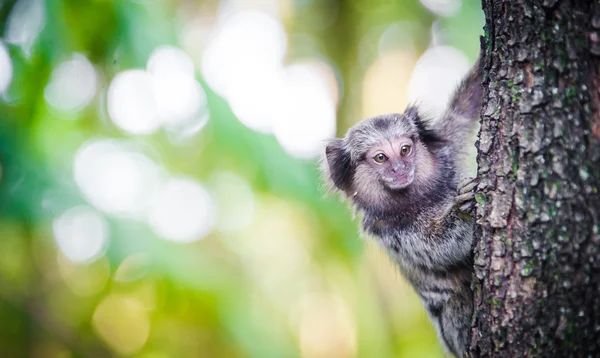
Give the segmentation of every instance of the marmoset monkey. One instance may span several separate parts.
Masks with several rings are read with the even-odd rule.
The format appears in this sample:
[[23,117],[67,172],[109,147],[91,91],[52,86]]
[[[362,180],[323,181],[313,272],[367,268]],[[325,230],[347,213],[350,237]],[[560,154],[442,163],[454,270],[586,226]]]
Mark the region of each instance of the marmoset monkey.
[[463,160],[478,122],[482,93],[482,62],[478,60],[474,67],[459,85],[443,115],[435,122],[426,120],[415,106],[408,107],[403,114],[387,114],[366,119],[353,126],[342,139],[332,139],[326,147],[322,168],[323,174],[334,190],[343,194],[362,217],[362,232],[375,237],[398,266],[400,271],[417,292],[447,352],[461,358],[465,354],[473,306],[473,294],[470,286],[473,270],[472,238],[473,234],[473,217],[471,213],[477,179],[464,179]]

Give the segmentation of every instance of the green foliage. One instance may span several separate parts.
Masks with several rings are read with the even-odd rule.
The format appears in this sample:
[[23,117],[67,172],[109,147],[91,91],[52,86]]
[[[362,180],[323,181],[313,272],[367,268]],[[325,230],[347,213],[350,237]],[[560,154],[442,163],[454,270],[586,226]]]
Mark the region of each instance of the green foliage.
[[[44,2],[44,27],[33,43],[30,54],[17,45],[7,44],[13,68],[13,80],[0,102],[0,277],[3,284],[0,299],[0,351],[6,357],[83,357],[98,356],[175,357],[442,357],[441,348],[417,298],[375,244],[361,240],[349,211],[337,198],[324,196],[316,161],[293,158],[284,151],[272,135],[258,133],[242,125],[226,102],[197,74],[206,96],[210,119],[200,133],[184,141],[173,141],[167,130],[144,136],[127,135],[109,120],[105,101],[108,84],[121,70],[144,68],[150,54],[158,45],[177,44],[182,1],[151,1],[67,0]],[[194,179],[211,190],[216,189],[215,174],[227,171],[246,181],[251,189],[256,209],[251,223],[239,232],[216,231],[194,243],[175,243],[162,239],[143,222],[113,215],[105,215],[110,236],[105,255],[90,263],[73,263],[57,249],[52,222],[68,208],[89,204],[73,179],[73,162],[78,149],[92,138],[122,138],[159,163],[166,172]],[[101,75],[97,93],[90,104],[74,114],[54,110],[44,97],[53,69],[75,52],[85,55]],[[370,27],[407,18],[429,26],[434,17],[417,3],[354,1],[345,28],[363,24],[351,41],[358,41]],[[454,46],[464,47],[472,58],[478,46],[476,35],[481,17],[478,2],[471,1],[454,17],[442,19]],[[10,1],[0,4],[0,30],[5,36],[9,15],[18,2]],[[309,7],[308,15],[330,14],[328,6]],[[355,55],[338,51],[331,56],[340,62]],[[312,34],[328,49],[327,34]],[[343,78],[352,70],[341,64]],[[346,86],[361,86],[358,79]],[[212,7],[209,1],[199,14]]]

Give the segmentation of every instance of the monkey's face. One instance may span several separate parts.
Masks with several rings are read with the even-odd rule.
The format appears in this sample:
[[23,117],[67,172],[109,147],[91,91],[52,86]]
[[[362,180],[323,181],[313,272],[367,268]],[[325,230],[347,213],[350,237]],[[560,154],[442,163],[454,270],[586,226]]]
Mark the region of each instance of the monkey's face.
[[369,172],[375,177],[370,180],[376,180],[382,185],[388,189],[393,190],[400,190],[406,188],[413,182],[415,175],[415,144],[411,138],[404,136],[399,136],[388,140],[384,140],[370,148],[366,153],[364,160]]
[[344,138],[331,140],[327,147],[322,169],[327,179],[336,189],[344,192],[355,200],[373,207],[382,207],[392,197],[398,198],[410,190],[422,192],[426,188],[434,173],[435,156],[431,150],[437,146],[440,139],[422,123],[415,108],[410,108],[402,114],[391,114],[374,117],[363,120],[350,129]]

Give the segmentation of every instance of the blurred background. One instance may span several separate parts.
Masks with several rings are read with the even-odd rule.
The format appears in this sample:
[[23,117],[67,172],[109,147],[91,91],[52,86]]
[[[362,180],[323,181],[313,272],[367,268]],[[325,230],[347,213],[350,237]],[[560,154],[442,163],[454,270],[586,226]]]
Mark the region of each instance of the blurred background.
[[416,296],[376,244],[359,238],[350,210],[334,197],[325,196],[316,163],[327,138],[338,135],[365,116],[402,111],[408,103],[417,102],[433,117],[441,111],[455,85],[477,57],[484,18],[478,0],[1,0],[0,9],[0,357],[328,357],[443,357],[443,350]]

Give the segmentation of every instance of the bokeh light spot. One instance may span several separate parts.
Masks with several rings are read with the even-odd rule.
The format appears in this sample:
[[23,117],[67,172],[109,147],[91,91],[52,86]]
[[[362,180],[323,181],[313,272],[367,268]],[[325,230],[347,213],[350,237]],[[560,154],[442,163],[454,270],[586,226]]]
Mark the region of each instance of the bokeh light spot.
[[202,238],[212,231],[215,223],[215,210],[213,201],[210,195],[201,185],[190,179],[175,178],[167,181],[161,189],[148,214],[148,223],[156,234],[168,240],[179,242],[192,242]]
[[264,13],[252,10],[236,12],[226,19],[217,30],[216,35],[209,43],[202,60],[202,71],[207,81],[214,90],[226,98],[229,98],[229,91],[235,88],[239,82],[254,82],[259,88],[261,84],[261,78],[266,72],[270,72],[281,65],[287,44],[286,35],[282,25],[278,20]]
[[357,346],[356,337],[356,328],[351,313],[345,303],[339,296],[322,294],[307,294],[303,299],[301,305],[302,316],[299,329],[300,341],[300,345],[303,357],[347,357],[355,355]]
[[55,108],[66,111],[77,111],[88,105],[95,95],[97,86],[97,77],[96,72],[93,66],[86,57],[80,54],[73,54],[71,58],[63,62],[56,68],[52,72],[51,79],[44,92],[45,99]]
[[310,255],[310,251],[314,238],[320,236],[310,212],[292,202],[271,196],[256,196],[256,211],[253,217],[251,225],[245,230],[243,234],[228,242],[232,250],[248,261],[247,269],[249,274],[260,288],[273,306],[287,311],[292,303],[297,301],[298,295],[308,289],[312,283],[313,274]]
[[0,41],[0,94],[4,93],[8,88],[11,82],[13,74],[13,69],[11,60],[7,49],[5,45]]
[[159,129],[161,123],[157,114],[154,97],[152,77],[146,71],[137,69],[124,71],[120,73],[113,79],[108,91],[108,108],[109,114],[114,123],[122,129],[132,134],[150,134]]
[[149,158],[129,148],[124,141],[97,139],[84,143],[75,154],[74,167],[74,173],[75,181],[88,201],[97,208],[111,214],[139,218],[147,208],[158,188],[161,180],[161,169]]
[[202,61],[202,72],[213,89],[227,99],[233,112],[242,123],[253,130],[264,133],[274,133],[282,147],[291,155],[303,158],[311,158],[319,153],[325,140],[335,134],[336,105],[338,87],[330,67],[323,63],[301,63],[284,68],[283,57],[287,49],[287,38],[282,25],[277,19],[261,12],[251,10],[237,12],[225,19],[208,45]]
[[436,14],[442,16],[451,16],[457,13],[460,8],[462,4],[462,0],[420,0],[421,4],[422,4],[431,11]]
[[282,147],[291,155],[303,158],[310,158],[319,154],[323,148],[326,139],[335,135],[336,123],[336,118],[334,98],[324,77],[319,73],[315,67],[309,64],[296,64],[287,68],[284,87],[282,89],[282,107],[286,110],[279,114],[274,124],[273,132]]
[[422,109],[437,119],[444,111],[449,101],[451,95],[460,81],[470,68],[469,62],[466,56],[459,50],[450,46],[437,46],[429,49],[420,57],[415,66],[408,87],[408,97],[409,102],[417,102]]
[[409,82],[412,69],[416,61],[416,56],[411,52],[407,52],[399,49],[397,50],[390,50],[375,60],[368,69],[364,78],[362,97],[362,109],[363,117],[369,117],[385,113],[393,113],[402,112],[408,104],[406,92],[406,87]]
[[85,264],[73,262],[61,254],[57,254],[57,263],[59,271],[63,279],[72,292],[82,297],[91,296],[100,292],[104,287],[109,277],[109,264],[106,257],[102,257],[94,262],[89,264]]
[[14,7],[7,18],[4,37],[6,42],[20,46],[25,54],[29,56],[35,40],[44,26],[45,10],[43,0],[19,0]]
[[160,46],[154,49],[150,55],[147,64],[147,71],[152,75],[169,75],[175,73],[180,73],[192,77],[194,76],[194,63],[188,54],[184,51],[174,46],[164,45],[166,46]]
[[53,230],[54,236],[59,248],[64,255],[74,262],[92,262],[103,254],[108,241],[108,225],[102,215],[91,208],[83,206],[79,206],[68,210],[53,221]]
[[205,95],[199,83],[192,77],[178,72],[170,74],[162,74],[153,77],[153,86],[158,113],[163,123],[167,124],[179,124],[194,119],[200,110],[206,103]]
[[[278,67],[260,74],[260,78],[240,78],[238,83],[228,91],[228,100],[232,110],[239,121],[247,127],[255,131],[263,133],[271,133],[273,129],[273,124],[278,116],[282,115],[284,110],[282,99],[284,87],[285,71],[283,67]],[[253,76],[247,74],[246,77]]]
[[252,129],[264,133],[270,133],[275,116],[279,115],[277,108],[280,104],[277,97],[281,84],[281,75],[283,71],[283,57],[286,50],[287,42],[286,35],[282,25],[277,19],[263,12],[252,10],[246,10],[233,13],[225,18],[216,31],[215,36],[210,40],[202,59],[202,71],[209,85],[218,93],[227,99],[234,113],[243,124]]
[[172,46],[161,46],[153,50],[147,64],[147,71],[152,76],[154,96],[156,102],[158,114],[164,125],[178,125],[197,118],[199,110],[206,105],[206,97],[204,91],[194,77],[194,65],[192,60],[189,55],[182,50]]
[[139,351],[144,345],[149,337],[150,327],[150,322],[147,311],[142,303],[136,298],[118,294],[112,294],[105,298],[97,307],[92,318],[92,323],[99,335],[107,344],[121,355],[129,356]]
[[163,126],[167,129],[185,138],[195,133],[202,128],[207,118],[206,95],[200,84],[195,78],[193,62],[189,55],[179,48],[172,46],[159,46],[152,51],[148,61],[146,70],[130,70],[122,72],[114,78],[108,93],[108,106],[111,119],[122,129],[133,134],[151,134]]
[[130,282],[138,280],[144,276],[150,269],[150,265],[151,261],[149,255],[145,253],[136,253],[126,257],[121,263],[117,269],[115,273],[114,280],[121,282]]

